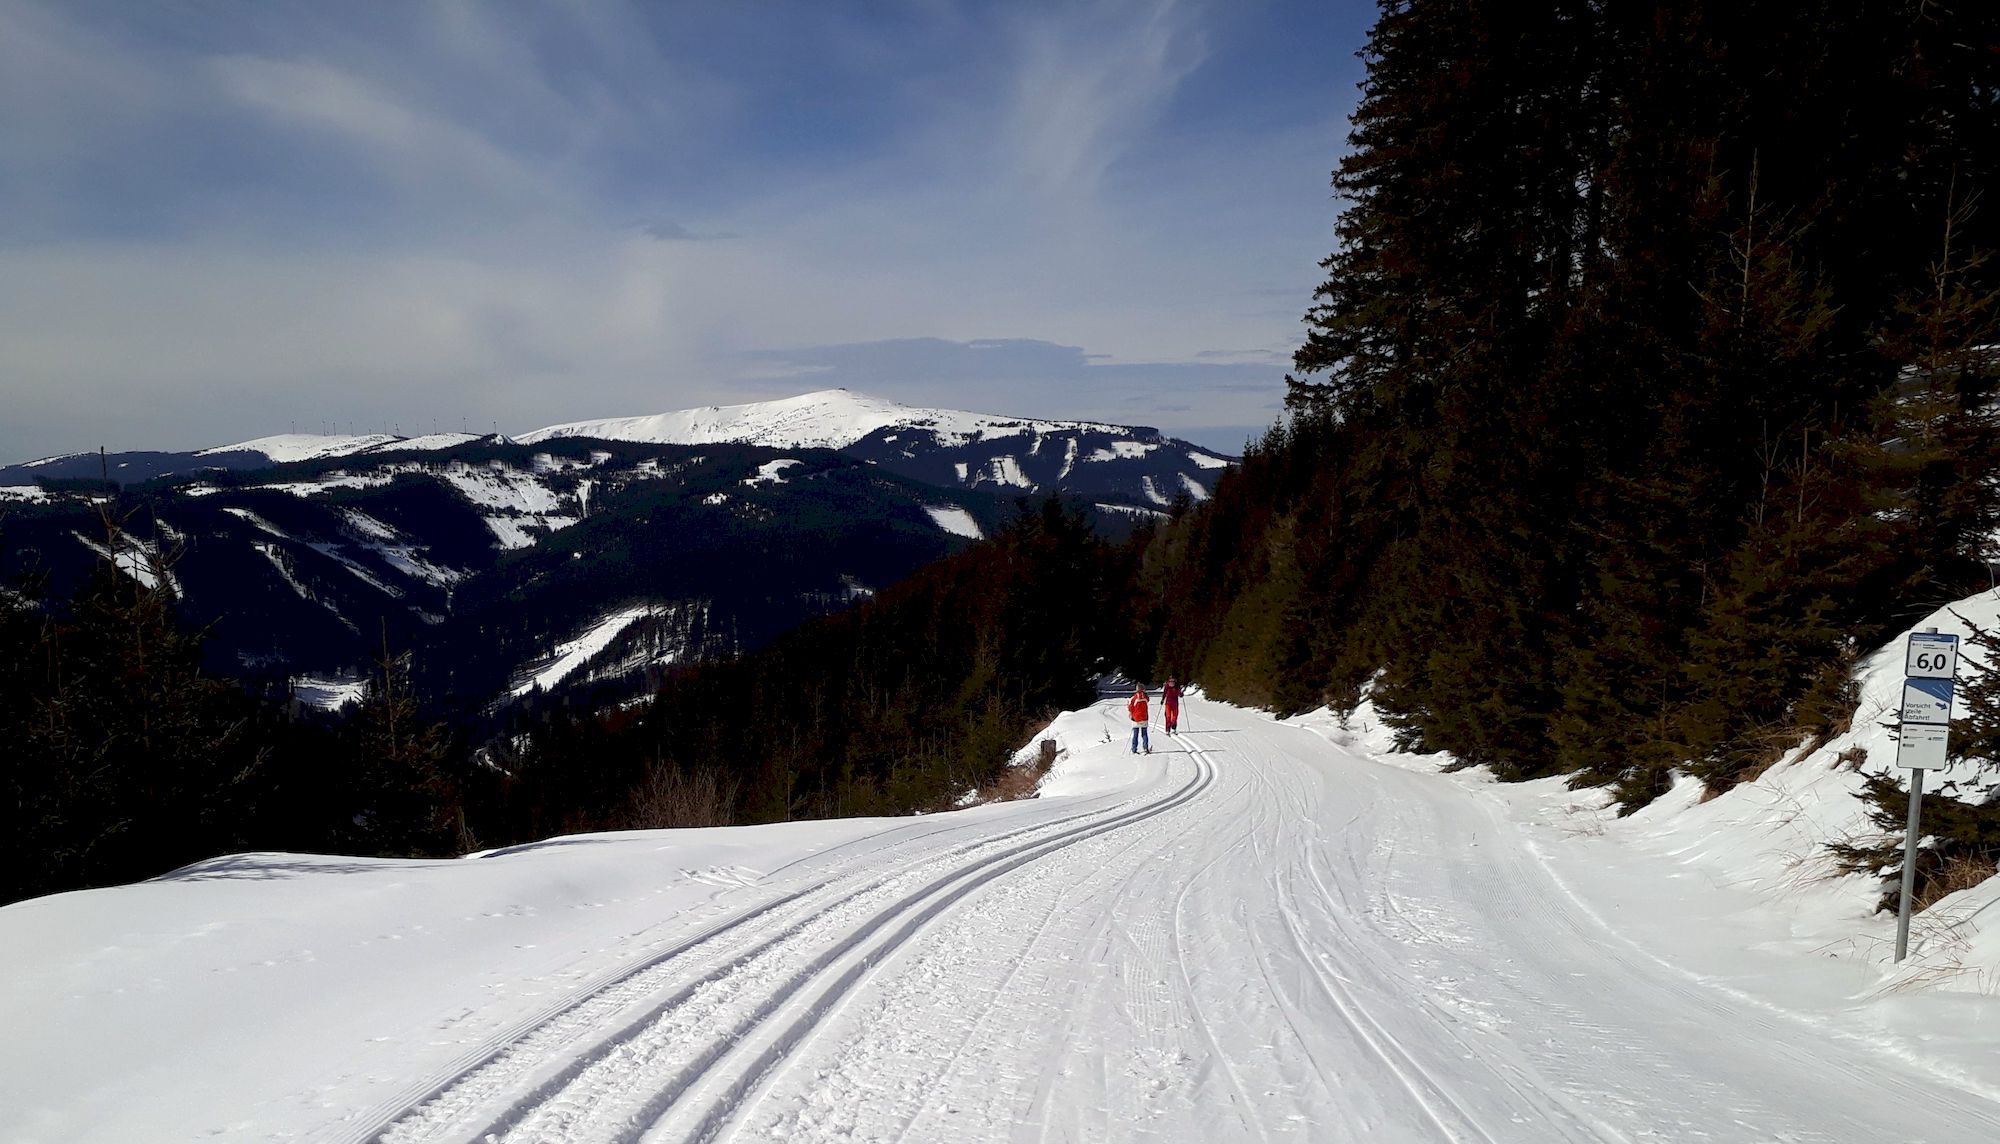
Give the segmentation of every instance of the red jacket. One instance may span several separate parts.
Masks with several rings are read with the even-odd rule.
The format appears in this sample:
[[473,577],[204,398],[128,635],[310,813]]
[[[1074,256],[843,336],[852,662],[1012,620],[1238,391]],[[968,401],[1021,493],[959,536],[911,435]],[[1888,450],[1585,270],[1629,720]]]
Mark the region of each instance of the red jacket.
[[1181,688],[1176,684],[1170,683],[1163,688],[1162,698],[1163,710],[1170,714],[1178,711],[1181,697]]
[[1148,697],[1143,689],[1138,689],[1128,702],[1128,707],[1133,723],[1145,723],[1148,718]]

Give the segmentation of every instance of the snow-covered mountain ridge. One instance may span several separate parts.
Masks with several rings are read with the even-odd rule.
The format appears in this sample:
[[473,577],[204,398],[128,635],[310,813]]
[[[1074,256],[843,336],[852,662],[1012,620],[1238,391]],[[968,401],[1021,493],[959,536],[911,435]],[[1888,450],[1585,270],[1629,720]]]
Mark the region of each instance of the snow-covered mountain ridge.
[[1043,435],[1065,431],[1094,432],[1128,437],[1159,439],[1156,429],[1085,421],[1044,420],[911,406],[838,388],[772,401],[682,410],[648,416],[592,420],[547,427],[515,438],[529,444],[565,436],[675,444],[744,443],[780,448],[822,447],[842,450],[884,429],[905,428],[928,431],[943,444],[961,444],[986,438]]
[[448,451],[469,445],[537,444],[567,438],[677,445],[741,444],[783,449],[822,448],[840,450],[928,482],[1020,494],[1067,491],[1081,495],[1118,494],[1136,504],[1163,508],[1181,495],[1204,500],[1215,477],[1235,459],[1160,434],[1151,427],[1017,417],[911,406],[838,388],[778,400],[565,423],[511,436],[438,433],[422,435],[285,433],[186,452],[71,453],[0,467],[0,486],[24,489],[44,480],[109,478],[122,484],[216,469],[236,471],[282,464],[352,457]]

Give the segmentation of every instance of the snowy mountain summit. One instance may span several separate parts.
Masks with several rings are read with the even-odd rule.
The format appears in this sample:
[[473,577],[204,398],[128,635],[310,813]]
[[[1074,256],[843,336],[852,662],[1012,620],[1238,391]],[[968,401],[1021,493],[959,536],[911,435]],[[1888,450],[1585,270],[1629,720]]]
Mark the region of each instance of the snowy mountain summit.
[[779,448],[823,448],[839,450],[907,476],[942,485],[1032,494],[1061,491],[1118,491],[1137,504],[1169,505],[1177,495],[1204,500],[1214,477],[1234,460],[1164,436],[1153,428],[1084,421],[1041,420],[911,406],[842,389],[829,389],[774,401],[698,408],[645,416],[576,422],[547,427],[515,438],[526,445],[566,437],[686,445],[733,443]]
[[1155,430],[1088,422],[1010,418],[970,412],[914,407],[837,387],[772,401],[698,408],[648,416],[576,422],[544,428],[516,438],[528,445],[556,437],[587,437],[612,440],[681,444],[742,443],[778,448],[847,448],[882,430],[896,428],[925,429],[956,445],[993,437],[1075,430],[1088,430],[1123,435],[1150,434],[1157,437]]

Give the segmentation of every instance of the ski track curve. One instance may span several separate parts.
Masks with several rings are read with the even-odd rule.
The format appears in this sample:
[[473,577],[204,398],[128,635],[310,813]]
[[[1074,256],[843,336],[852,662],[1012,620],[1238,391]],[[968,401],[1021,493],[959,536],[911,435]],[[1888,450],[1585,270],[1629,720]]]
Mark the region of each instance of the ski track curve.
[[[896,864],[874,854],[865,862],[744,910],[546,1014],[515,1035],[485,1046],[452,1074],[363,1138],[393,1144],[440,1141],[634,1139],[754,1027],[769,1018],[809,979],[825,971],[901,915],[945,908],[971,886],[1049,850],[1150,816],[1196,795],[1207,779],[1199,773],[1179,788],[1104,799],[1046,821],[980,832]],[[721,1036],[699,1032],[735,999],[776,976],[783,979]],[[662,1051],[680,1066],[663,1084],[659,1077]],[[948,826],[926,831],[918,841],[952,833]]]
[[[740,1141],[1040,1144],[1105,1140],[1454,1142],[1460,1144],[1902,1140],[1947,1143],[2000,1139],[2000,1105],[1911,1069],[1860,1041],[1706,983],[1639,947],[1566,886],[1495,800],[1445,779],[1384,766],[1263,716],[1210,707],[1202,729],[1166,739],[1137,782],[1116,793],[971,819],[942,815],[908,821],[785,867],[577,990],[382,1103],[359,1138],[394,1144]],[[1118,731],[1121,699],[1100,706],[1108,731]]]

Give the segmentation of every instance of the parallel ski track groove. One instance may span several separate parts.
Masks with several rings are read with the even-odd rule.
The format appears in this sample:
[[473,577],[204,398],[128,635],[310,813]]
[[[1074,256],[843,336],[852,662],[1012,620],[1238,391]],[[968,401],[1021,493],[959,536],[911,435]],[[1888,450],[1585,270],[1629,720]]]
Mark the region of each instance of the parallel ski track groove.
[[[785,1000],[900,915],[908,919],[866,957],[855,961],[780,1031],[776,1037],[710,1101],[685,1139],[701,1142],[714,1140],[743,1104],[742,1097],[754,1087],[841,1002],[883,957],[899,948],[937,916],[973,892],[1002,875],[1073,844],[1168,812],[1201,795],[1214,781],[1213,769],[1197,760],[1197,774],[1175,792],[1145,807],[1012,849],[940,879],[877,916],[864,929],[827,952],[778,992]],[[648,1104],[656,1123],[680,1095],[701,1078],[697,1075],[676,1088],[659,1094]],[[739,1028],[714,1056],[719,1058],[745,1032],[780,1006],[772,1003]],[[939,896],[912,914],[907,911],[935,893]],[[618,1138],[621,1144],[643,1138],[644,1132]],[[704,1073],[713,1067],[713,1059],[703,1066]]]
[[[1437,1127],[1444,1140],[1461,1141],[1466,1137],[1433,1102],[1442,1102],[1474,1137],[1490,1144],[1501,1144],[1434,1076],[1396,1043],[1389,1033],[1323,963],[1317,944],[1309,941],[1298,924],[1296,904],[1286,900],[1282,878],[1273,881],[1280,916],[1297,952],[1323,993],[1365,1046],[1384,1064],[1425,1116]],[[1267,773],[1255,768],[1275,799],[1279,792]],[[1317,887],[1330,906],[1338,901],[1321,882]],[[1338,923],[1337,907],[1329,913]]]
[[[430,1103],[541,1028],[591,1003],[597,996],[624,983],[749,920],[764,915],[831,884],[837,878],[825,878],[786,895],[755,904],[726,917],[638,964],[613,967],[557,1000],[534,1011],[453,1059],[446,1069],[398,1090],[359,1117],[368,1127],[337,1134],[331,1139],[350,1142],[375,1141],[418,1108]],[[793,861],[771,871],[765,878],[775,877],[796,866],[821,860],[858,843],[851,842]],[[916,837],[896,840],[897,847],[925,841],[930,835],[943,832],[943,828],[917,829],[913,827],[898,830]],[[879,836],[859,841],[880,843]]]
[[[1211,1059],[1219,1065],[1235,1095],[1245,1123],[1251,1126],[1260,1139],[1269,1141],[1269,1131],[1254,1113],[1256,1105],[1239,1073],[1222,1050],[1206,1018],[1202,1016],[1180,940],[1180,918],[1187,895],[1198,881],[1231,853],[1247,844],[1254,850],[1257,831],[1254,826],[1215,854],[1188,878],[1174,901],[1171,912],[1174,958],[1180,973],[1190,1015],[1209,1051]],[[1254,770],[1256,764],[1249,764],[1243,769]],[[1199,755],[1206,762],[1206,751]],[[1293,1025],[1294,1037],[1298,1032]]]
[[[955,1049],[936,1074],[940,1079],[949,1078],[969,1047],[991,1019],[997,1006],[990,1006],[973,1021],[969,1022]],[[1039,946],[1058,913],[1067,902],[1075,886],[1071,884],[1057,891],[1050,900],[1025,948],[1031,950]],[[1027,962],[1026,957],[1015,960],[995,990],[995,997],[1008,996]],[[904,1144],[915,1125],[922,1117],[924,1109],[920,1108],[901,1124],[890,1144]],[[1128,840],[1116,853],[1122,855],[1145,843],[1149,836],[1141,835]],[[1134,867],[1120,881],[1120,892],[1137,877],[1140,868]],[[1197,754],[1190,745],[1190,755]],[[1114,898],[1119,896],[1115,893],[1107,896]]]
[[[1852,1086],[1881,1088],[1888,1100],[1902,1107],[1928,1108],[1933,1101],[1900,1062],[1882,1069],[1856,1067],[1873,1056],[1893,1060],[1850,1031],[1827,1026],[1736,992],[1719,990],[1612,927],[1545,864],[1535,864],[1541,876],[1558,889],[1568,905],[1558,904],[1545,895],[1515,895],[1518,902],[1585,942],[1598,945],[1614,944],[1628,950],[1652,968],[1645,977],[1681,1003],[1712,1015],[1724,1027],[1753,1029],[1762,1034],[1760,1051],[1795,1059],[1802,1069],[1835,1070]],[[1808,1051],[1797,1046],[1800,1033],[1819,1040],[1806,1042],[1818,1047],[1827,1041],[1862,1053]],[[1959,1109],[1977,1114],[1987,1125],[2000,1132],[2000,1117],[1985,1109],[1968,1106]],[[1518,852],[1506,859],[1515,869],[1531,868]],[[1497,814],[1489,804],[1479,808],[1489,821],[1497,821]]]
[[[393,1112],[376,1111],[370,1127],[353,1139],[403,1144],[442,1139],[478,1139],[454,1134],[457,1119],[412,1135],[396,1131],[478,1077],[501,1068],[512,1050],[540,1034],[569,1032],[554,1049],[584,1040],[608,1019],[640,1002],[650,990],[642,978],[754,921],[766,919],[846,880],[837,872],[784,895],[755,904],[719,920],[636,965],[618,967],[583,989],[544,1009],[459,1058],[449,1075],[422,1088],[414,1086],[399,1096]],[[1097,807],[927,853],[869,879],[850,892],[800,912],[808,914],[838,907],[918,868],[999,843],[1121,810],[1132,802],[1126,799],[1107,807]],[[618,1044],[685,999],[688,993],[717,974],[712,973],[679,990],[639,1018],[623,1023],[607,1043]],[[788,921],[774,936],[740,951],[722,953],[722,972],[793,934],[803,920]],[[918,844],[949,828],[931,828],[896,845]],[[515,1075],[531,1072],[546,1061],[526,1061],[508,1071]],[[584,1066],[575,1063],[558,1076],[558,1087]],[[775,870],[826,858],[826,851]],[[582,1028],[561,1029],[581,1015]],[[474,1105],[493,1094],[485,1092],[472,1095]],[[877,835],[839,848],[880,840]],[[551,1082],[536,1085],[538,1093]]]
[[[1591,1139],[1612,1144],[1633,1144],[1630,1136],[1593,1113],[1579,1106],[1556,1085],[1544,1084],[1539,1087],[1524,1085],[1519,1077],[1518,1068],[1534,1068],[1530,1063],[1520,1062],[1509,1068],[1500,1067],[1489,1060],[1487,1050],[1468,1039],[1449,1023],[1437,1020],[1427,1005],[1424,1012],[1438,1032],[1463,1050],[1469,1059],[1478,1059],[1488,1064],[1490,1071],[1515,1094],[1531,1105],[1541,1100],[1552,1101],[1581,1127],[1591,1133]],[[1391,893],[1383,898],[1388,909],[1405,925],[1415,932],[1436,937],[1436,930],[1406,911]],[[1384,869],[1392,869],[1398,852],[1392,840],[1384,857]],[[1316,866],[1310,872],[1317,884],[1326,885]],[[1571,1140],[1579,1139],[1564,1126],[1564,1135]]]
[[[1161,813],[1200,792],[1208,777],[1199,775],[1174,793],[1133,809],[1130,799],[954,846],[867,881],[860,888],[825,903],[817,913],[851,902],[924,868],[982,850],[990,850],[1029,835],[1039,836],[954,868],[913,893],[907,893],[815,959],[727,1034],[720,1034],[630,1121],[635,1127],[618,1138],[633,1139],[668,1110],[680,1095],[708,1074],[744,1033],[766,1019],[799,987],[917,903],[954,883],[985,873],[991,876],[1070,842]],[[465,1133],[462,1118],[417,1139],[483,1140],[510,1132],[594,1065],[628,1045],[703,986],[729,977],[749,960],[793,940],[807,918],[777,934],[734,951],[717,966],[576,1057],[472,1133]],[[657,965],[693,949],[714,933],[685,942],[653,963]],[[770,911],[761,907],[732,920],[724,928],[734,928]],[[837,876],[781,901],[791,901],[842,880]],[[443,1087],[448,1088],[477,1076],[482,1067],[476,1067]],[[505,1045],[487,1061],[489,1065],[507,1051]],[[420,1103],[406,1117],[423,1111]],[[715,1119],[713,1109],[704,1124]]]

